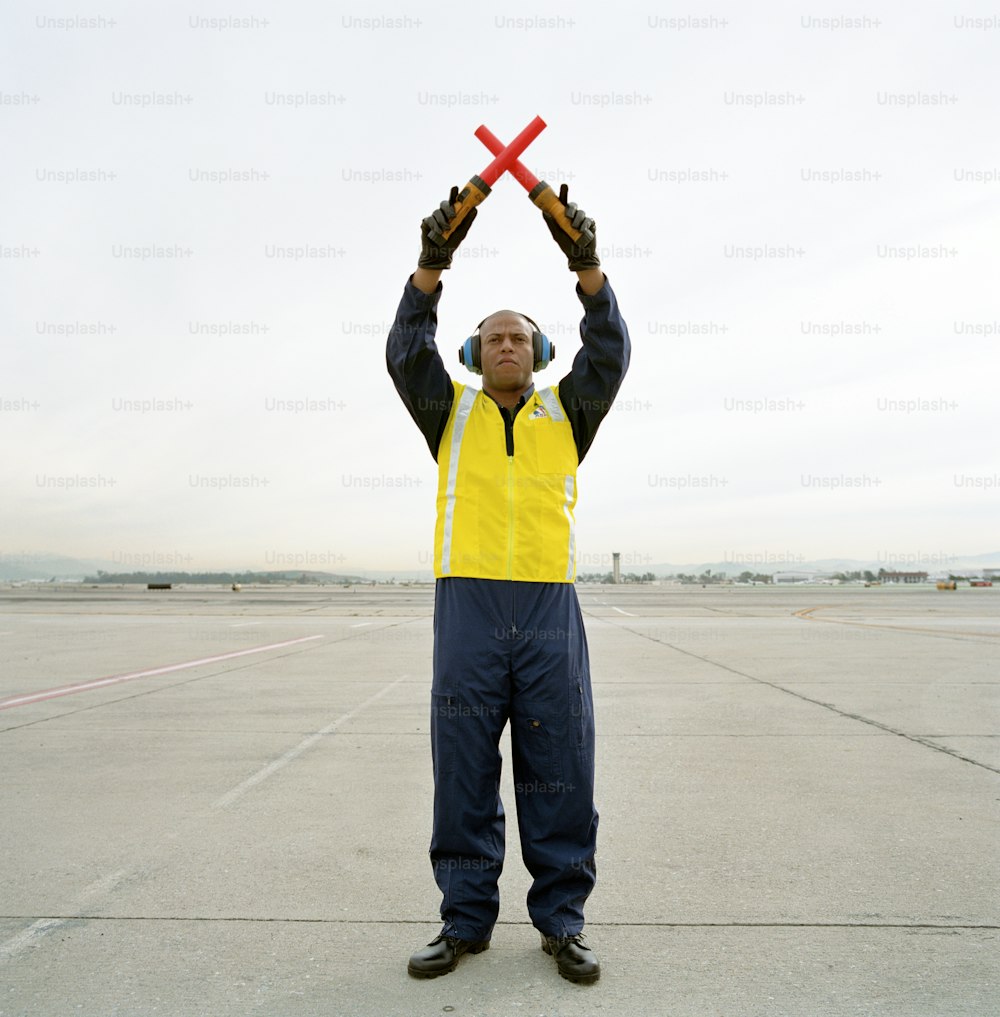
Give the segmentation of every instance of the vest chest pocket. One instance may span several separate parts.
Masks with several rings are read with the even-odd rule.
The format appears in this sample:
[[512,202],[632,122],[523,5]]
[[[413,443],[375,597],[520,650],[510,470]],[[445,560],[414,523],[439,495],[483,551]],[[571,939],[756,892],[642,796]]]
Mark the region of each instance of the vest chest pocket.
[[523,457],[523,467],[531,473],[558,475],[562,487],[562,478],[576,472],[577,456],[571,427],[568,422],[557,422],[547,418],[525,420],[524,425],[515,431],[515,457]]

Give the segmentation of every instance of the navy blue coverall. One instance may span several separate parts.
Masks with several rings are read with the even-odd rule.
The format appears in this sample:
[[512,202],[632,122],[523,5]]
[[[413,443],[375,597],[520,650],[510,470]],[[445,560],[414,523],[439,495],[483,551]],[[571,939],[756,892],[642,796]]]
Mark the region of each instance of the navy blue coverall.
[[[431,861],[442,898],[443,933],[467,940],[489,940],[499,911],[498,881],[504,860],[505,820],[500,794],[501,758],[498,747],[503,727],[510,721],[516,806],[523,859],[534,880],[526,901],[532,924],[546,936],[573,936],[584,928],[584,904],[595,884],[598,814],[594,804],[594,721],[587,641],[574,585],[456,577],[437,579],[435,594],[431,736],[435,790]],[[568,374],[559,383],[559,397],[568,416],[581,463],[617,393],[630,361],[630,338],[608,280],[596,295],[575,288],[585,312],[581,327],[582,346]],[[430,295],[419,290],[408,279],[387,344],[387,365],[401,399],[423,434],[435,459],[453,401],[452,383],[434,342],[442,284]],[[533,386],[511,414],[497,403],[506,425],[507,454],[513,454],[513,420]]]

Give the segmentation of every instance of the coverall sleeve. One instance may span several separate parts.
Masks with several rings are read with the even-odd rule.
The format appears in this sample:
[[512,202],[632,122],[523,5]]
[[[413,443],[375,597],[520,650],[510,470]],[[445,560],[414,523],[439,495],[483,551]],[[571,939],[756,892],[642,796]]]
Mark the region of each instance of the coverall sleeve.
[[631,345],[627,327],[620,313],[616,298],[606,277],[604,285],[596,294],[587,295],[577,283],[576,292],[584,308],[580,329],[583,345],[575,357],[571,370],[558,384],[559,398],[571,423],[580,461],[584,459],[600,424],[611,408],[629,365]]
[[436,308],[443,288],[440,282],[433,293],[427,294],[414,287],[411,276],[407,281],[387,342],[386,355],[387,367],[402,401],[424,436],[432,455],[436,459],[440,442],[454,399],[454,386],[434,342],[437,326]]

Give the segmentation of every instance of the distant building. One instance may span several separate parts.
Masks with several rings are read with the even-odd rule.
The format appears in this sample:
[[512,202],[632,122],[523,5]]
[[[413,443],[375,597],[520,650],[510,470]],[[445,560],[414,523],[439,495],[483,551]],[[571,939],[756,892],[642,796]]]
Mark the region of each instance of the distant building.
[[772,582],[777,583],[822,582],[833,578],[833,574],[829,572],[821,572],[798,570],[783,571],[775,572],[772,577]]
[[882,571],[879,577],[883,582],[892,583],[919,583],[926,582],[928,578],[928,573],[921,571],[913,572],[891,571]]

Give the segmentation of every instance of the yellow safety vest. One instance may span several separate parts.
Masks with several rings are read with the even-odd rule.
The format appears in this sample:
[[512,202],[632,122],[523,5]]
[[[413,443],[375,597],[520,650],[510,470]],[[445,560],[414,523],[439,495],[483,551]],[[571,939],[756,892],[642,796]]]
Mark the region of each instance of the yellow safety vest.
[[577,450],[571,427],[555,387],[535,391],[518,412],[513,423],[514,456],[507,456],[504,420],[495,402],[481,391],[454,381],[455,398],[438,450],[439,474],[435,539],[435,574],[438,578],[459,576],[485,579],[572,583],[576,572],[575,521]]

